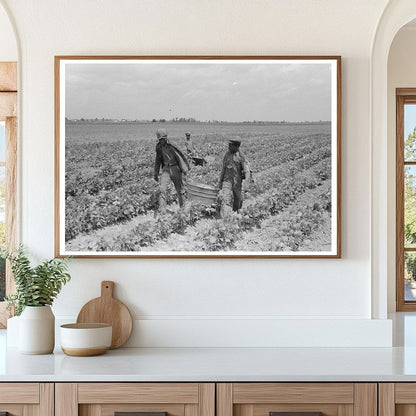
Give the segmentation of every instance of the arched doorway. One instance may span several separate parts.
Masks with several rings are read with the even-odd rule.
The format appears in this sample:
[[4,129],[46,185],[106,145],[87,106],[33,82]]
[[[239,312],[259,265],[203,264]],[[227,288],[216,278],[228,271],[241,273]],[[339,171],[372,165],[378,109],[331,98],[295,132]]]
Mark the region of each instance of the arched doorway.
[[394,38],[401,28],[416,17],[416,3],[412,0],[400,0],[389,3],[380,19],[374,39],[371,60],[371,115],[372,157],[371,161],[372,173],[372,234],[371,238],[372,270],[372,318],[385,319],[387,316],[387,299],[394,291],[395,283],[391,281],[395,274],[395,247],[395,229],[394,225],[395,221],[395,194],[392,188],[392,176],[395,176],[391,169],[390,141],[395,139],[390,137],[388,120],[391,116],[388,103],[388,60],[390,48]]
[[[0,46],[0,246],[5,247],[9,250],[16,246],[17,238],[17,139],[17,71],[18,49],[14,29],[4,4],[0,1],[0,37],[1,41]],[[12,293],[14,286],[11,271],[5,262],[5,258],[0,256],[0,327],[5,327],[7,315],[4,311],[5,307],[3,300],[5,295]]]

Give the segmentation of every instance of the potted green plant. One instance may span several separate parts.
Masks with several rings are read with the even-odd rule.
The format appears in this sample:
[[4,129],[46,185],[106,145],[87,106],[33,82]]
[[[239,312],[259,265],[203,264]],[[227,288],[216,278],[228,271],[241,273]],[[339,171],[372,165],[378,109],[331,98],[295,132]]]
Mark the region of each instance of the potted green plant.
[[19,351],[27,354],[44,354],[51,353],[54,348],[55,319],[51,307],[53,302],[63,287],[70,279],[68,269],[67,258],[47,260],[33,267],[23,247],[19,246],[14,252],[6,253],[6,257],[10,262],[11,268],[16,286],[16,293],[5,297],[9,309],[14,309],[15,315],[19,316]]

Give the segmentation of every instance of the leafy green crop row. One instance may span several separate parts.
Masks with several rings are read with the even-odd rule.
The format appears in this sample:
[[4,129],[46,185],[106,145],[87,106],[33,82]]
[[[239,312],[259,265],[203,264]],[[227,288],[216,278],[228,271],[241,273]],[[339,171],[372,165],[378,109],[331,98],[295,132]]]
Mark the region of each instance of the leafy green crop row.
[[[191,203],[188,209],[156,218],[146,217],[134,228],[126,230],[123,235],[99,238],[94,244],[96,250],[117,251],[138,251],[166,238],[173,233],[184,233],[189,226],[195,226],[200,237],[195,250],[221,250],[232,247],[232,243],[239,233],[258,227],[265,218],[278,214],[307,189],[313,188],[331,177],[331,151],[329,134],[315,134],[278,136],[268,135],[248,138],[242,150],[250,161],[254,174],[254,184],[250,185],[241,212],[226,219],[212,219],[209,225],[202,221],[199,229],[198,221],[206,216],[215,217],[217,210],[203,207]],[[114,224],[122,224],[156,210],[158,206],[158,184],[153,181],[153,167],[155,152],[155,140],[126,140],[77,144],[67,142],[66,154],[65,203],[65,237],[67,241]],[[206,137],[198,143],[204,157],[209,158],[209,163],[202,167],[193,167],[188,176],[193,180],[212,185],[217,185],[223,157],[227,147],[227,138],[215,134],[210,139]],[[176,192],[171,188],[168,194],[168,205],[176,201]]]
[[[147,218],[132,229],[118,235],[112,235],[100,238],[92,248],[96,251],[141,251],[168,237],[173,234],[184,234],[189,226],[195,226],[195,233],[194,250],[199,251],[221,251],[230,250],[243,232],[249,231],[260,227],[263,220],[272,216],[276,216],[289,206],[308,189],[316,188],[321,182],[315,177],[325,161],[321,161],[312,169],[306,172],[302,171],[292,177],[288,173],[282,179],[280,188],[274,188],[249,201],[239,213],[230,212],[223,218],[218,218],[217,210],[209,208],[197,203],[189,203],[183,210],[179,210],[154,218]],[[324,193],[316,202],[301,209],[302,215],[299,215],[299,209],[293,216],[290,214],[287,221],[282,223],[285,236],[280,242],[295,251],[299,245],[300,241],[321,224],[323,211],[330,211],[330,193]],[[205,218],[210,218],[209,222],[200,220]],[[176,250],[173,246],[170,250]]]

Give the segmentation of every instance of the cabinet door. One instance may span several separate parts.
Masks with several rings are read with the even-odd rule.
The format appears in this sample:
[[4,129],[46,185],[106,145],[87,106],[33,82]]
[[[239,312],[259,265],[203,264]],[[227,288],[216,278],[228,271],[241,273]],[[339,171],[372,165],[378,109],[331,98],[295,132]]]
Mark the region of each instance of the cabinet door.
[[215,416],[215,384],[211,383],[57,383],[55,387],[55,416],[113,416],[117,415],[142,416]]
[[377,385],[373,383],[233,383],[219,383],[217,387],[217,416],[377,416]]
[[0,415],[15,416],[54,416],[54,387],[52,383],[0,383]]
[[416,383],[379,383],[379,416],[416,416]]

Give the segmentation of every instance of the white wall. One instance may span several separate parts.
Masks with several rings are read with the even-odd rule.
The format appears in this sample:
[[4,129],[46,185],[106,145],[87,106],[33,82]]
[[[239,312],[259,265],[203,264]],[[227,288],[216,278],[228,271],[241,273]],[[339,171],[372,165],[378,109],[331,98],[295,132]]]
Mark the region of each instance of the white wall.
[[389,312],[394,312],[396,307],[395,298],[396,293],[395,280],[396,267],[395,256],[396,245],[395,244],[395,198],[396,186],[395,182],[396,154],[396,88],[416,88],[416,26],[403,27],[397,34],[392,43],[390,50],[388,64],[388,161],[387,168],[389,201],[388,214],[389,212],[388,247],[389,252],[388,277],[389,287],[388,306]]
[[190,0],[123,1],[101,0],[0,0],[9,7],[21,40],[21,116],[20,141],[22,186],[21,240],[36,256],[53,257],[54,217],[54,55],[143,55],[198,54],[341,55],[343,60],[342,164],[342,259],[263,259],[184,259],[73,259],[71,269],[73,279],[55,303],[54,310],[58,318],[72,320],[86,300],[99,295],[100,280],[107,279],[117,283],[116,295],[126,303],[137,320],[137,327],[131,345],[385,345],[391,344],[390,325],[386,319],[387,303],[385,298],[378,299],[377,320],[372,320],[371,238],[370,55],[375,30],[387,0],[299,0],[295,2],[282,0],[205,0],[197,2]]
[[0,6],[0,61],[18,61],[18,56],[16,40],[11,22],[4,8]]

